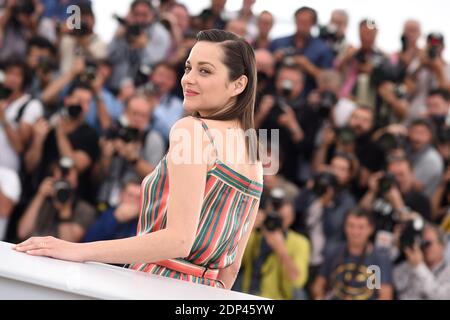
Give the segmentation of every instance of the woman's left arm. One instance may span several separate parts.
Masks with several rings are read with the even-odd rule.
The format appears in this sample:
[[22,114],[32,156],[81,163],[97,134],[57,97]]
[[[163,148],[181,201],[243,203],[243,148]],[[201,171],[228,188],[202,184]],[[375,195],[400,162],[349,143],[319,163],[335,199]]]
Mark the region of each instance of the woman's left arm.
[[[51,237],[37,237],[31,238],[16,246],[16,250],[35,255],[54,257],[58,259],[83,262],[90,261],[121,264],[136,263],[148,263],[178,257],[186,257],[190,252],[196,236],[203,199],[206,181],[207,163],[202,160],[197,163],[193,161],[195,152],[202,152],[202,150],[194,150],[194,127],[200,124],[194,119],[188,117],[180,120],[172,127],[170,138],[170,148],[167,156],[168,168],[170,179],[166,228],[158,231],[125,239],[95,242],[82,244],[67,242]],[[183,156],[188,156],[183,163],[179,161]],[[154,208],[143,208],[143,210],[154,210]],[[146,193],[143,198],[150,196]]]

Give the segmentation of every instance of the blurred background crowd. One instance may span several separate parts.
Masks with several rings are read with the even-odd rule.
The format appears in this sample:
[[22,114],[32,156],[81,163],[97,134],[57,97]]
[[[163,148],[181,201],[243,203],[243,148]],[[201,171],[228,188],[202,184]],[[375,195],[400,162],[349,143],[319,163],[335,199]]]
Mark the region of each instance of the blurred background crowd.
[[[396,52],[382,52],[377,43],[378,25],[371,17],[358,22],[359,44],[350,43],[346,36],[351,16],[345,10],[335,9],[324,25],[318,25],[318,11],[300,4],[291,17],[297,31],[284,37],[272,39],[271,30],[277,22],[271,11],[253,12],[254,0],[243,0],[239,11],[225,11],[226,0],[214,0],[198,15],[191,14],[185,5],[172,0],[160,1],[134,0],[125,16],[113,16],[118,28],[108,44],[95,32],[96,14],[88,0],[2,0],[0,7],[0,239],[15,243],[31,236],[50,235],[76,242],[116,239],[135,235],[139,213],[140,183],[155,167],[167,151],[170,127],[184,115],[180,82],[187,57],[199,30],[213,28],[224,29],[244,37],[255,49],[258,77],[255,120],[257,129],[278,129],[280,136],[277,152],[280,169],[278,174],[264,176],[264,189],[259,212],[234,289],[277,299],[450,299],[450,115],[450,66],[443,56],[446,40],[439,30],[423,35],[420,20],[405,20]],[[74,29],[69,27],[67,7],[74,4],[80,9],[80,25]]]

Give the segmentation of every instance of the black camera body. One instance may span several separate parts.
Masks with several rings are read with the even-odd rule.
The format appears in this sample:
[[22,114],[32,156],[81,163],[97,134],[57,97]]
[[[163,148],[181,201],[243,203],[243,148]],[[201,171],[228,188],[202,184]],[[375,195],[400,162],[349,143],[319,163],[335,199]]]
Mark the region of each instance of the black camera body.
[[338,184],[337,181],[336,177],[333,173],[326,171],[322,172],[321,172],[314,176],[312,191],[317,197],[320,197],[326,193],[329,187],[336,188]]
[[82,109],[81,105],[75,104],[71,105],[69,105],[64,107],[61,109],[61,113],[62,117],[74,120],[79,118],[82,113]]
[[0,83],[0,100],[4,100],[8,99],[11,95],[13,90],[7,87],[2,83]]
[[140,140],[142,136],[140,130],[136,128],[133,128],[119,123],[118,127],[108,130],[105,134],[105,138],[109,140],[120,139],[126,143],[134,142]]
[[353,129],[352,129],[349,127],[343,127],[341,128],[337,128],[336,131],[336,136],[338,141],[345,145],[349,145],[355,143],[357,138],[356,134]]
[[146,26],[139,24],[129,24],[124,18],[120,17],[117,15],[113,15],[113,16],[119,23],[120,24],[125,27],[125,36],[128,42],[132,42],[136,38],[142,34],[145,30]]
[[317,111],[319,115],[322,119],[326,119],[330,116],[331,111],[338,101],[338,99],[335,93],[327,90],[328,91],[323,91],[320,95],[320,100]]
[[379,190],[380,195],[383,195],[389,191],[393,186],[397,185],[396,179],[395,178],[392,174],[386,173],[386,174],[382,176],[379,180],[378,184]]
[[402,136],[391,134],[393,133],[386,132],[379,136],[380,137],[376,140],[376,144],[382,152],[386,155],[393,150],[397,149],[402,148],[404,147],[406,143],[404,138]]
[[400,248],[402,252],[407,248],[411,248],[416,245],[423,249],[428,245],[428,242],[424,241],[423,238],[424,221],[420,218],[416,218],[416,219],[406,222],[403,227],[402,232],[400,236],[399,243]]
[[63,204],[69,202],[67,201],[71,198],[73,191],[73,190],[71,186],[67,181],[62,179],[55,182],[54,185],[55,193],[55,197],[58,202]]
[[73,167],[74,163],[72,159],[67,157],[62,157],[58,164],[60,169],[62,173],[62,178],[54,183],[55,197],[58,202],[64,204],[68,202],[73,195],[74,191],[71,185],[66,179],[69,172]]
[[337,31],[336,27],[333,25],[325,25],[323,26],[319,26],[319,35],[317,36],[323,40],[334,43],[335,42],[338,40]]
[[268,201],[272,206],[272,210],[268,212],[264,221],[263,224],[266,230],[270,231],[274,231],[278,229],[282,229],[282,220],[278,212],[284,203],[286,195],[283,189],[279,188],[274,188],[270,193]]

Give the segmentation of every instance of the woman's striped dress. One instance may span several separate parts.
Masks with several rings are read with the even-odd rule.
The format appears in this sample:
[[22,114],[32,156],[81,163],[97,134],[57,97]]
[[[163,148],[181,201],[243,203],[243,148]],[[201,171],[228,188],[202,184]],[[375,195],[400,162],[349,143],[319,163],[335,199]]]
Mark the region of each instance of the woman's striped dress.
[[[183,259],[179,258],[143,264],[132,264],[130,268],[141,271],[216,287],[224,287],[223,283],[216,279],[220,269],[225,268],[234,262],[237,251],[237,246],[241,236],[248,227],[251,213],[259,203],[263,185],[247,178],[217,159],[212,169],[208,170],[203,203],[201,210],[199,224],[194,243],[189,256]],[[164,229],[166,225],[169,185],[166,154],[151,174],[144,179],[141,186],[141,212],[136,234],[140,235]],[[197,117],[201,122],[203,127],[217,153],[214,141],[205,122]]]

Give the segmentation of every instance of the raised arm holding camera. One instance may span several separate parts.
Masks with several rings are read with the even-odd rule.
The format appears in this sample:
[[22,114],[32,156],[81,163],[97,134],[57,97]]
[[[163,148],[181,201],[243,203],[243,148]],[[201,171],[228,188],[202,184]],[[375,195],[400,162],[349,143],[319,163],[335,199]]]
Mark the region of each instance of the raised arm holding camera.
[[108,48],[108,58],[113,64],[113,72],[108,85],[114,90],[118,90],[121,80],[126,77],[134,79],[139,69],[142,65],[151,66],[163,60],[167,55],[170,49],[171,43],[171,38],[170,34],[157,19],[157,11],[149,1],[143,0],[136,0],[131,3],[129,12],[126,18],[116,18],[120,25],[119,29]]
[[34,136],[30,148],[25,155],[25,162],[26,168],[29,173],[33,172],[33,188],[36,188],[40,182],[48,173],[48,167],[51,162],[63,156],[69,157],[74,160],[74,165],[80,175],[80,186],[81,196],[87,200],[92,201],[92,196],[89,172],[99,154],[98,141],[98,135],[85,121],[85,117],[93,97],[92,90],[88,83],[75,82],[70,89],[59,112],[55,114],[48,120],[43,120],[38,123],[36,130],[41,133]]
[[265,202],[264,207],[259,212],[243,258],[242,267],[242,291],[252,293],[275,299],[300,299],[305,297],[302,290],[308,278],[309,242],[305,237],[289,229],[294,219],[294,210],[292,204],[286,200],[286,194],[283,188],[274,188]]
[[166,145],[164,140],[160,133],[151,126],[149,126],[152,117],[153,107],[149,102],[146,96],[136,95],[129,99],[124,111],[124,115],[120,119],[100,140],[101,157],[96,167],[96,179],[101,182],[97,199],[97,203],[105,205],[108,207],[117,205],[119,195],[126,181],[131,178],[142,179],[153,170],[155,166],[162,158],[166,150]]
[[81,240],[87,228],[95,219],[95,211],[93,207],[78,197],[78,174],[72,159],[67,157],[62,157],[57,164],[52,164],[52,175],[44,179],[40,185],[38,191],[25,211],[18,225],[18,237],[23,240],[31,235],[41,236],[44,235],[53,235],[69,241],[77,242]]
[[450,265],[445,261],[444,254],[446,247],[446,239],[444,233],[437,226],[430,224],[426,224],[418,236],[421,242],[416,241],[403,248],[406,260],[395,268],[393,273],[394,283],[398,298],[402,300],[446,300],[450,299]]

